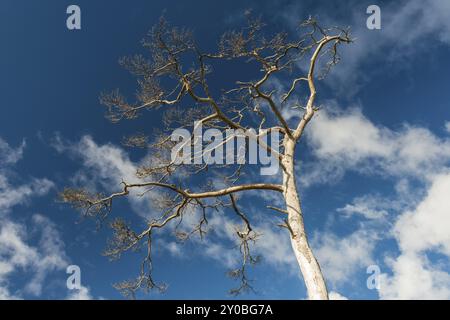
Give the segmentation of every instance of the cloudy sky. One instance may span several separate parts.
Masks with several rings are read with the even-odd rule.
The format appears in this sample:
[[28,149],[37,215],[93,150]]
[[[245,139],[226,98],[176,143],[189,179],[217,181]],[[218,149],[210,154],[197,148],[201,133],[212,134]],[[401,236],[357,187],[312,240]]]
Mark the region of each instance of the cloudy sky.
[[[0,57],[0,298],[51,299],[122,299],[111,284],[136,276],[142,256],[140,252],[127,254],[119,261],[111,262],[101,254],[111,233],[107,226],[99,229],[93,221],[83,219],[71,208],[57,201],[57,193],[66,186],[86,185],[104,192],[116,192],[122,180],[134,181],[136,168],[149,156],[142,150],[137,152],[121,145],[122,137],[136,131],[158,128],[161,120],[154,116],[112,124],[104,116],[104,109],[98,102],[99,92],[120,87],[131,94],[135,91],[135,79],[116,64],[121,56],[142,52],[140,40],[163,13],[172,24],[191,27],[202,46],[213,48],[220,34],[242,21],[244,11],[248,9],[263,17],[269,27],[296,33],[299,21],[313,15],[325,26],[350,26],[355,42],[342,48],[341,61],[320,84],[317,103],[322,107],[311,123],[300,145],[298,176],[307,230],[333,298],[364,299],[450,299],[450,71],[450,4],[449,0],[365,1],[136,1],[131,4],[116,0],[41,1],[5,0],[0,5],[0,37],[3,43]],[[233,244],[233,224],[224,211],[210,217],[211,237],[180,244],[169,233],[160,235],[156,244],[154,261],[155,277],[169,285],[166,293],[138,294],[139,298],[184,298],[213,299],[230,298],[227,292],[236,284],[224,274],[235,264],[239,255]],[[256,293],[243,294],[242,298],[271,299],[304,299],[306,294],[286,232],[275,225],[279,222],[260,204],[266,194],[250,194],[241,200],[262,235],[254,250],[263,256],[262,262],[250,271]],[[113,212],[138,225],[151,214],[151,200],[132,198],[117,204]],[[82,30],[71,31],[66,28],[66,7],[76,2],[82,11]],[[376,3],[381,9],[381,30],[370,30],[366,27],[367,7]],[[80,266],[82,288],[70,291],[66,286],[68,265]],[[367,288],[369,266],[380,269],[379,288]],[[226,79],[239,70],[222,70]],[[285,112],[292,122],[296,120],[295,112]]]

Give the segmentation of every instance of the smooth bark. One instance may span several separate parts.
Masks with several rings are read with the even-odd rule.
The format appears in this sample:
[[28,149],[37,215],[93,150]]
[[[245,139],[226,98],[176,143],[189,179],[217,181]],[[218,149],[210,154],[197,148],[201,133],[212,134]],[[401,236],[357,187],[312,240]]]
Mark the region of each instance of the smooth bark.
[[285,156],[283,160],[283,177],[284,195],[288,217],[288,224],[291,240],[291,244],[301,271],[307,290],[309,299],[314,300],[328,300],[328,294],[325,282],[319,265],[308,242],[304,224],[302,210],[295,179],[294,168],[294,164],[295,142],[287,136],[285,142]]

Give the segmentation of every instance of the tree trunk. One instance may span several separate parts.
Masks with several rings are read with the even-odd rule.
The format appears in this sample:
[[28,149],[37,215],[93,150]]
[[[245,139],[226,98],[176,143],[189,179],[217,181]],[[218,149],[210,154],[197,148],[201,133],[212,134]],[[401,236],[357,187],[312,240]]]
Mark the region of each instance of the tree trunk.
[[283,162],[283,176],[284,194],[288,216],[288,222],[290,230],[291,243],[307,289],[309,299],[314,300],[328,300],[328,294],[325,282],[319,265],[310,248],[305,230],[300,201],[298,194],[295,178],[294,163],[295,142],[287,137],[284,144],[285,150],[285,156]]

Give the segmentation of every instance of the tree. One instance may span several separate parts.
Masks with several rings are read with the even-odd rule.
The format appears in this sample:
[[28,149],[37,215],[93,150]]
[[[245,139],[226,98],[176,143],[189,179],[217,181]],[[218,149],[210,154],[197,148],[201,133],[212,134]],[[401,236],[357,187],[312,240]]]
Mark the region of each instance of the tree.
[[[85,188],[66,188],[61,194],[62,200],[81,210],[84,215],[104,219],[110,214],[112,203],[119,198],[129,196],[131,191],[138,190],[143,197],[150,192],[160,192],[152,205],[163,213],[159,218],[147,222],[143,231],[136,232],[120,217],[111,222],[114,233],[105,254],[117,259],[123,252],[145,246],[147,253],[142,263],[138,278],[114,285],[120,290],[132,296],[137,289],[165,288],[152,279],[152,236],[155,230],[164,228],[176,221],[175,233],[179,240],[185,240],[195,233],[204,236],[210,212],[218,209],[231,210],[244,222],[236,232],[243,263],[238,269],[230,271],[230,275],[240,280],[240,286],[231,292],[235,294],[252,288],[246,274],[246,267],[257,262],[258,258],[251,253],[251,245],[260,235],[252,229],[250,220],[238,204],[238,194],[252,190],[277,193],[283,200],[285,208],[266,206],[285,217],[280,225],[289,232],[292,247],[302,273],[310,299],[328,299],[328,293],[321,270],[308,242],[296,180],[296,146],[309,122],[317,111],[315,79],[326,74],[339,59],[337,49],[339,44],[351,42],[348,30],[336,28],[324,29],[312,17],[300,24],[298,37],[292,40],[288,34],[283,32],[267,35],[261,21],[246,13],[247,23],[242,29],[224,33],[215,52],[209,53],[202,51],[189,30],[172,27],[162,18],[143,41],[143,46],[150,54],[150,59],[140,55],[122,58],[119,62],[138,78],[139,89],[135,103],[129,103],[118,90],[101,95],[101,103],[107,107],[107,116],[113,123],[125,119],[135,119],[145,111],[161,112],[164,126],[149,145],[149,136],[138,134],[127,137],[124,142],[128,146],[151,148],[153,154],[152,161],[137,170],[138,183],[122,182],[121,191],[108,195],[92,192]],[[250,167],[244,163],[230,164],[190,163],[193,158],[205,156],[205,149],[184,162],[178,160],[183,156],[168,133],[175,128],[194,128],[199,125],[224,132],[231,129],[247,133],[252,126],[261,129],[259,134],[248,134],[247,139],[254,141],[279,161],[280,167],[279,173],[280,183],[270,183],[263,181],[240,182]],[[241,79],[226,88],[210,88],[214,66],[231,62],[247,64],[257,68],[258,76],[255,80]],[[198,224],[188,233],[177,230],[177,224],[188,210],[200,212]],[[221,174],[225,187],[217,188],[211,183],[195,183],[197,177],[211,178]],[[270,132],[278,132],[283,137],[279,145],[269,144],[262,139]],[[293,126],[284,114],[285,109],[297,112],[301,119]],[[305,91],[305,107],[299,104],[300,99],[293,97],[304,82]],[[281,77],[290,77],[289,84],[283,93],[275,80]],[[328,55],[321,74],[316,75],[319,56]],[[188,143],[189,148],[199,142],[192,138]],[[195,105],[186,106],[186,100]],[[199,191],[191,191],[195,187]]]

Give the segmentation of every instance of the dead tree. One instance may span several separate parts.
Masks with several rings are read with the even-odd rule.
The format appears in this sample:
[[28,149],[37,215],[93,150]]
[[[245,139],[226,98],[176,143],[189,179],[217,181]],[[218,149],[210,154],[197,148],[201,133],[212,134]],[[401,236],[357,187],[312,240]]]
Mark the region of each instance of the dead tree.
[[[103,219],[109,215],[112,203],[120,198],[129,196],[132,190],[139,190],[141,197],[156,189],[161,194],[153,207],[162,211],[160,218],[148,221],[142,231],[135,231],[121,218],[116,219],[110,224],[115,233],[105,254],[118,258],[123,252],[145,246],[147,253],[142,263],[138,279],[116,284],[117,288],[131,295],[138,289],[164,288],[152,279],[152,236],[155,231],[171,224],[177,225],[187,210],[201,211],[199,222],[190,233],[174,231],[179,239],[186,239],[194,233],[205,234],[209,215],[219,208],[231,210],[242,220],[243,225],[236,233],[242,258],[242,266],[229,274],[241,280],[241,284],[233,293],[251,288],[246,272],[246,266],[259,260],[250,253],[250,245],[259,236],[251,227],[250,219],[240,209],[245,203],[237,204],[237,194],[253,190],[278,193],[284,203],[284,208],[266,206],[284,217],[282,225],[289,233],[293,250],[305,282],[309,299],[328,299],[328,294],[322,272],[307,240],[296,179],[300,172],[296,171],[296,147],[307,125],[318,109],[315,104],[316,94],[315,80],[326,73],[339,59],[337,51],[339,44],[351,42],[348,30],[337,28],[323,29],[312,17],[300,24],[297,35],[293,38],[285,32],[267,35],[260,20],[248,16],[246,25],[239,30],[224,33],[215,52],[204,52],[194,40],[190,30],[172,27],[162,18],[143,41],[143,46],[150,54],[149,58],[139,55],[124,58],[119,62],[138,78],[139,88],[136,101],[130,104],[118,90],[101,96],[101,101],[108,109],[107,117],[114,123],[123,119],[134,119],[149,110],[161,115],[164,126],[157,135],[153,132],[152,139],[141,133],[125,139],[125,145],[150,148],[153,153],[152,161],[137,170],[137,183],[125,182],[119,191],[109,195],[94,193],[82,188],[66,188],[61,194],[62,199],[80,209],[86,215]],[[266,183],[262,176],[260,181],[240,182],[249,179],[243,176],[250,166],[241,163],[233,165],[201,164],[188,164],[176,162],[169,155],[174,147],[169,132],[175,128],[193,128],[193,121],[207,128],[214,128],[224,132],[228,129],[246,130],[252,127],[269,131],[276,130],[282,137],[278,153],[271,145],[260,142],[260,133],[252,138],[279,160],[279,183]],[[236,75],[236,81],[221,88],[211,88],[210,81],[214,74],[213,67],[225,62],[245,63],[256,68],[257,79],[245,79],[245,75]],[[216,189],[213,184],[203,183],[199,186],[190,175],[212,177],[214,172],[222,175],[225,187]],[[292,108],[298,115],[298,121],[292,125],[292,119],[286,119],[282,112]],[[290,79],[283,92],[274,80],[285,81]],[[327,56],[326,61],[319,61],[321,56]]]

